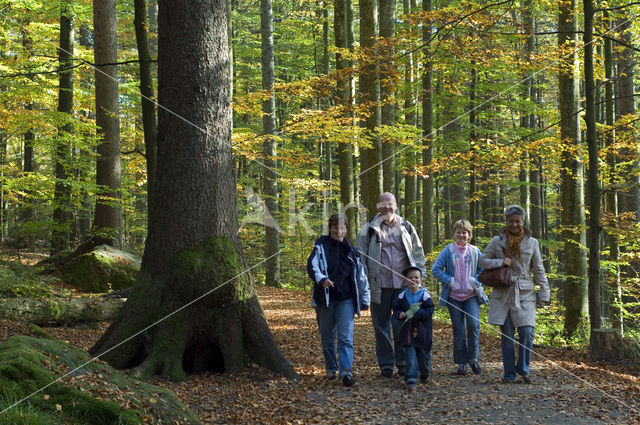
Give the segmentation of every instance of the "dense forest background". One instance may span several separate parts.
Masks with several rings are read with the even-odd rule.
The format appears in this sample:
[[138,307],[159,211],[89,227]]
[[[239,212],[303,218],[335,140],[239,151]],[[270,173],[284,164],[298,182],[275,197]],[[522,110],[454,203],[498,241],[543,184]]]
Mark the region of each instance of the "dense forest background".
[[[248,266],[255,266],[256,283],[303,289],[310,285],[304,269],[312,241],[323,232],[329,215],[343,208],[351,218],[350,237],[374,214],[378,195],[385,190],[395,193],[401,214],[417,226],[430,262],[452,236],[452,222],[466,217],[475,225],[474,243],[482,248],[502,226],[504,207],[515,202],[527,209],[527,224],[541,243],[554,301],[538,325],[546,343],[588,342],[591,328],[611,327],[636,340],[640,339],[639,228],[640,209],[637,77],[635,71],[640,7],[636,3],[555,1],[492,1],[384,0],[230,1],[228,15],[233,101],[233,148],[237,183],[239,232]],[[0,2],[0,152],[1,192],[0,239],[23,250],[45,250],[58,259],[93,237],[133,251],[143,252],[155,178],[157,93],[157,4],[148,1],[112,2],[114,8],[101,7],[110,2],[17,0]],[[427,279],[429,291],[438,293],[437,285]]]

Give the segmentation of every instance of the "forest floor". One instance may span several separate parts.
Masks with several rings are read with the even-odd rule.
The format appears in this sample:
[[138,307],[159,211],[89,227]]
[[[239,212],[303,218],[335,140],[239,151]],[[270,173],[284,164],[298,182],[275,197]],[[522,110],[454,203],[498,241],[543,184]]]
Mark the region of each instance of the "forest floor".
[[[344,387],[339,381],[326,379],[315,315],[307,292],[258,287],[260,298],[275,339],[300,376],[299,380],[286,380],[254,365],[237,375],[211,374],[190,377],[188,381],[180,384],[159,380],[152,382],[175,392],[179,399],[193,409],[205,424],[240,423],[308,424],[317,423],[416,424],[422,423],[445,424],[472,423],[513,424],[603,424],[640,423],[640,368],[630,363],[610,364],[592,361],[585,351],[541,347],[535,346],[532,362],[533,384],[528,385],[519,380],[512,384],[503,384],[499,338],[494,334],[482,333],[480,339],[482,375],[455,376],[451,350],[452,337],[450,324],[434,322],[433,372],[427,385],[419,384],[417,391],[408,392],[402,379],[395,374],[391,379],[380,376],[375,360],[374,339],[370,316],[366,314],[356,319],[354,329],[354,373],[357,383],[352,387]],[[86,349],[90,347],[107,327],[106,322],[94,327],[48,327],[43,329],[56,338]],[[0,342],[13,334],[31,334],[27,326],[8,321],[0,321]]]

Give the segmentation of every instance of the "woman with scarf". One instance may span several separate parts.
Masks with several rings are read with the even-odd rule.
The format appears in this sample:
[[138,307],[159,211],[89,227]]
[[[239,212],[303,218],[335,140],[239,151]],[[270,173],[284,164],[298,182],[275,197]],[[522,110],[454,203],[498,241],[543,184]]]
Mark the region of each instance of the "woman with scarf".
[[[530,362],[534,333],[536,308],[550,303],[550,291],[542,261],[538,241],[533,237],[530,229],[524,227],[525,210],[517,205],[511,205],[505,211],[506,226],[488,244],[479,261],[479,265],[484,269],[493,269],[506,266],[511,268],[511,285],[505,288],[494,288],[492,293],[488,320],[490,324],[499,325],[501,330],[501,343],[504,373],[502,380],[505,384],[514,382],[518,373],[526,384],[533,383],[530,370]],[[518,358],[516,363],[515,354],[515,332],[516,328],[518,332]],[[540,286],[537,296],[534,283]]]

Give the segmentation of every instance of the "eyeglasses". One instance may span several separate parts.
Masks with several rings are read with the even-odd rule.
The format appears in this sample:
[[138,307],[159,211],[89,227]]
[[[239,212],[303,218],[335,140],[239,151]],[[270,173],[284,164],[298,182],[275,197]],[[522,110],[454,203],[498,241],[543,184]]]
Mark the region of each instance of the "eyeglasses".
[[378,209],[391,209],[395,208],[395,204],[391,203],[379,203],[376,205]]

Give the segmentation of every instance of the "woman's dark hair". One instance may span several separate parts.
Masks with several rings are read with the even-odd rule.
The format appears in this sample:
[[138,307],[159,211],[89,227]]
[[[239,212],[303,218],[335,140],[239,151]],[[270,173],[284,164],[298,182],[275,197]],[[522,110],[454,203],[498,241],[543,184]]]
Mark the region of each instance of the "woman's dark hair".
[[525,216],[525,212],[523,208],[518,205],[511,205],[505,209],[505,219],[514,214],[520,215],[524,221]]
[[331,228],[332,226],[343,223],[347,228],[348,226],[348,219],[346,215],[345,214],[337,213],[338,214],[333,214],[329,219],[328,223],[328,227]]

